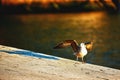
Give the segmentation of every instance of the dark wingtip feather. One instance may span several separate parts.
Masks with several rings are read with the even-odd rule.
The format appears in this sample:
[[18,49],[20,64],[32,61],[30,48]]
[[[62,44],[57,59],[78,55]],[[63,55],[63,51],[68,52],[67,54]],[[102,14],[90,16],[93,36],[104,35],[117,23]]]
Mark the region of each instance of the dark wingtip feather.
[[61,43],[56,46],[52,48],[54,49],[58,49],[63,48],[63,47],[62,43]]
[[60,49],[58,48],[60,47],[57,46],[53,47],[53,49]]
[[85,46],[87,44],[91,44],[91,42],[85,42]]

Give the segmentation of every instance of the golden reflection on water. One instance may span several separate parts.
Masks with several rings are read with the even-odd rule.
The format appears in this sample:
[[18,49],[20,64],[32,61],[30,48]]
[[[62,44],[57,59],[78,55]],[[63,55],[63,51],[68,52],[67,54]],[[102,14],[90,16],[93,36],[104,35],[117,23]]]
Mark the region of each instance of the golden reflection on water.
[[[103,42],[102,38],[100,38],[102,34],[106,35],[106,38],[108,34],[107,32],[109,31],[104,30],[102,31],[103,28],[108,26],[108,23],[105,21],[109,18],[105,17],[107,16],[106,13],[102,12],[90,12],[88,13],[84,13],[68,14],[46,14],[36,15],[32,16],[32,15],[25,16],[21,16],[19,17],[24,24],[26,26],[24,30],[28,33],[27,34],[33,35],[34,33],[32,32],[36,32],[35,33],[39,31],[42,31],[38,33],[41,34],[38,36],[43,35],[47,37],[42,41],[46,41],[45,39],[49,37],[50,39],[50,37],[46,35],[50,34],[52,34],[50,35],[54,37],[53,38],[57,40],[72,39],[75,39],[81,42],[82,41],[89,41],[93,40],[96,41]],[[57,38],[57,36],[54,36],[56,33],[58,36],[58,39]],[[106,31],[106,33],[103,32]],[[44,34],[41,33],[43,32]]]
[[[76,22],[77,19],[80,23],[81,21],[81,24],[85,25],[82,27],[91,28],[95,28],[104,27],[102,25],[104,24],[103,17],[107,17],[105,16],[106,14],[102,12],[88,12],[90,13],[86,13],[78,14],[76,17],[75,15],[73,19],[76,20],[73,22]],[[77,22],[76,24],[78,24]]]

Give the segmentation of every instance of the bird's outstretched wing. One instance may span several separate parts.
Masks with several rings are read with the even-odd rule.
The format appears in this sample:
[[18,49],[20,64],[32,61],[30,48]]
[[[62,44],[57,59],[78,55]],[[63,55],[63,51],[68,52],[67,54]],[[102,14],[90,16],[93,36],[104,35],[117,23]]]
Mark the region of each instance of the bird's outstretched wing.
[[85,42],[84,44],[86,45],[86,49],[89,51],[91,51],[93,47],[93,41],[89,42]]
[[70,46],[72,47],[74,52],[78,52],[80,48],[79,47],[77,42],[75,41],[77,40],[66,40],[60,43],[56,46],[55,45],[54,49],[58,49],[63,48]]

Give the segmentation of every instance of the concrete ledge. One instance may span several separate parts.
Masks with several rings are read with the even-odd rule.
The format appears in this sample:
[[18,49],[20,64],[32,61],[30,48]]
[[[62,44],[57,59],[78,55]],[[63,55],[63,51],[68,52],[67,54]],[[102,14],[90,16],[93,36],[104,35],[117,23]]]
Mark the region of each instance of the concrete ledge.
[[0,80],[120,80],[120,70],[96,65],[90,64],[86,64],[88,63],[82,64],[81,62],[77,62],[72,60],[62,58],[54,56],[47,55],[40,53],[36,53],[31,51],[19,49],[11,47],[0,45]]

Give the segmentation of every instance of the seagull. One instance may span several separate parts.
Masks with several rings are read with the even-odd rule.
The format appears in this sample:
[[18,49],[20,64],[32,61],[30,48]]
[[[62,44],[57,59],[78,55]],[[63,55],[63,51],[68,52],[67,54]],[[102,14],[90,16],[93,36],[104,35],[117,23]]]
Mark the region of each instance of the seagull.
[[91,51],[93,46],[93,41],[88,42],[84,42],[80,43],[80,44],[79,46],[76,40],[66,40],[62,42],[55,46],[54,49],[58,49],[63,48],[70,46],[71,46],[74,52],[74,54],[76,57],[77,62],[79,57],[80,58],[82,59],[82,63],[84,63],[84,58],[83,60],[84,56],[86,56],[89,50],[90,51]]

